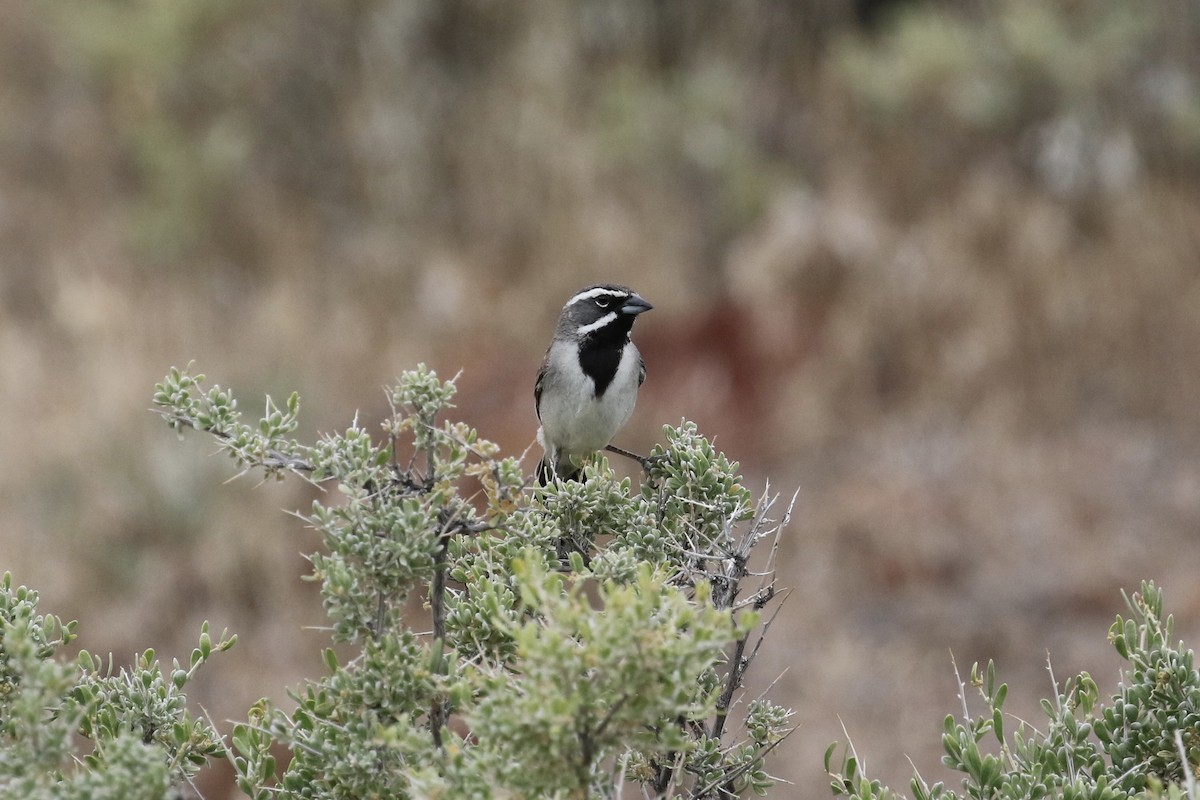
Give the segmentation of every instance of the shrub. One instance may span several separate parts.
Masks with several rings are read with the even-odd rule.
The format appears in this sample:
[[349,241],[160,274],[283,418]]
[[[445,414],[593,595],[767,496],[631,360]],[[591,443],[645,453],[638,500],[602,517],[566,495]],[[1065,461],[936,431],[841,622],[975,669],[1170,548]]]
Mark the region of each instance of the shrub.
[[86,800],[162,798],[193,776],[209,757],[226,752],[220,736],[206,719],[194,719],[186,709],[183,689],[213,652],[231,648],[236,638],[223,635],[214,642],[205,623],[187,667],[175,661],[167,672],[149,649],[137,657],[132,667],[115,669],[111,657],[106,662],[84,650],[75,664],[61,663],[54,656],[75,637],[76,624],[38,613],[38,592],[14,584],[8,572],[0,581],[0,796],[38,800],[57,798]]
[[[1108,637],[1127,665],[1120,687],[1107,703],[1101,701],[1099,687],[1086,672],[1072,678],[1054,698],[1040,701],[1047,720],[1042,731],[1022,721],[1009,736],[1003,711],[1008,685],[997,683],[994,665],[972,667],[970,681],[984,699],[984,713],[973,717],[967,712],[965,686],[959,686],[964,703],[962,721],[947,715],[942,738],[945,765],[964,775],[961,793],[914,776],[910,789],[917,800],[950,800],[960,798],[1063,798],[1067,800],[1117,800],[1125,798],[1196,798],[1195,775],[1200,759],[1200,672],[1196,670],[1192,651],[1171,643],[1173,619],[1163,615],[1162,592],[1152,583],[1143,583],[1140,592],[1126,597],[1130,619],[1117,618]],[[836,768],[830,766],[837,745],[826,751],[826,768],[833,778],[833,794],[862,800],[900,797],[898,793],[867,777],[854,753],[848,751]],[[994,737],[995,753],[981,746]]]
[[[309,446],[294,440],[300,402],[294,394],[281,407],[268,398],[263,419],[244,424],[232,393],[176,368],[156,388],[154,401],[173,428],[210,433],[241,467],[272,477],[296,476],[328,491],[301,517],[321,534],[323,548],[309,555],[330,618],[332,641],[352,647],[350,658],[324,651],[329,674],[294,691],[291,713],[263,699],[232,732],[232,756],[241,789],[252,798],[471,797],[611,797],[634,781],[650,796],[717,798],[770,787],[764,757],[788,734],[790,711],[763,699],[741,702],[743,678],[768,629],[761,612],[777,597],[773,568],[775,546],[787,520],[770,520],[774,497],[753,501],[730,461],[687,423],[666,429],[666,443],[650,454],[647,476],[637,492],[601,459],[588,480],[530,489],[522,466],[465,424],[442,421],[456,388],[422,366],[403,375],[389,395],[392,409],[378,442],[356,423]],[[750,573],[750,550],[764,541],[771,548],[765,573]],[[281,746],[290,753],[286,765],[275,760]]]

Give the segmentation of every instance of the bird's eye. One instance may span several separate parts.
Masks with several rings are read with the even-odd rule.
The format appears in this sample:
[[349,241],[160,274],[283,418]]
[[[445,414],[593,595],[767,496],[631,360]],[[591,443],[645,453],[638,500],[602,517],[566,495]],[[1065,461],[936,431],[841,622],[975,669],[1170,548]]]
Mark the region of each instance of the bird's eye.
[[612,298],[606,297],[599,297],[594,300],[597,307],[601,309],[606,309],[610,306],[612,302]]

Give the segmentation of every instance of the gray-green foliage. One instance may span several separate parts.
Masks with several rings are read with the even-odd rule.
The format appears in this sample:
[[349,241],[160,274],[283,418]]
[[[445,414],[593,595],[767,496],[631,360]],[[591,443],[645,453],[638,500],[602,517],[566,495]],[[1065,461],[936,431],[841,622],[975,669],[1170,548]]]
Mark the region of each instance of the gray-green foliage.
[[160,800],[173,796],[174,788],[188,780],[208,758],[226,753],[219,735],[206,720],[192,718],[182,689],[214,651],[228,649],[235,641],[225,635],[213,643],[205,625],[187,668],[174,661],[168,674],[149,650],[139,656],[132,667],[117,669],[83,650],[74,664],[55,658],[59,650],[74,638],[75,623],[38,613],[38,592],[14,584],[7,572],[0,581],[0,796],[38,800],[56,798],[85,800],[128,799]]
[[[763,542],[773,551],[786,520],[768,519],[774,498],[753,501],[730,462],[689,424],[666,428],[666,443],[651,454],[648,472],[637,491],[599,459],[588,480],[531,489],[521,465],[466,425],[442,420],[456,389],[423,366],[404,375],[389,393],[392,409],[378,441],[356,424],[309,447],[292,439],[299,405],[295,394],[281,409],[268,399],[263,420],[244,424],[232,395],[218,386],[205,389],[203,376],[174,369],[156,389],[155,402],[174,429],[194,428],[213,434],[240,466],[273,475],[294,474],[329,491],[303,517],[322,536],[323,548],[310,556],[336,641],[358,646],[349,658],[325,651],[329,674],[296,690],[290,714],[264,699],[232,733],[239,785],[252,798],[469,797],[612,797],[631,781],[649,796],[729,798],[747,789],[762,793],[772,784],[763,760],[788,732],[789,711],[762,699],[743,698],[743,677],[766,632],[761,612],[776,596],[772,569],[756,577],[747,566],[752,547]],[[287,765],[275,762],[278,744],[291,751]]]
[[[1040,729],[1022,722],[1008,735],[1003,709],[1008,685],[997,684],[994,666],[972,667],[971,682],[979,691],[986,709],[980,716],[946,717],[943,731],[944,765],[964,774],[961,791],[950,790],[940,783],[930,786],[917,776],[910,786],[916,800],[956,800],[960,798],[1063,798],[1067,800],[1123,800],[1127,798],[1200,798],[1193,784],[1200,759],[1200,677],[1191,651],[1171,642],[1173,619],[1163,615],[1162,592],[1151,583],[1142,583],[1141,592],[1126,598],[1130,619],[1117,618],[1109,633],[1110,642],[1128,663],[1116,693],[1104,703],[1097,685],[1087,672],[1074,677],[1051,699],[1041,700],[1046,722]],[[901,795],[864,775],[858,758],[849,752],[835,769],[830,764],[836,745],[825,754],[834,794],[862,800],[895,798]]]

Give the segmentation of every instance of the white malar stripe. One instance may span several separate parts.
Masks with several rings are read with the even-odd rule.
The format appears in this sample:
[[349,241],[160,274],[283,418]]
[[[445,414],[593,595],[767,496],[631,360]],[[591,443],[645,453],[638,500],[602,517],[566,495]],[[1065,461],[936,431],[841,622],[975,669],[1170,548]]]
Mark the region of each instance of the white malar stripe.
[[609,312],[599,319],[592,323],[582,326],[577,329],[577,334],[581,336],[586,335],[595,330],[602,328],[617,318],[616,312]]
[[574,296],[566,303],[564,307],[570,306],[578,302],[602,296],[608,296],[621,298],[625,297],[627,293],[619,290],[602,287],[597,287],[580,292]]

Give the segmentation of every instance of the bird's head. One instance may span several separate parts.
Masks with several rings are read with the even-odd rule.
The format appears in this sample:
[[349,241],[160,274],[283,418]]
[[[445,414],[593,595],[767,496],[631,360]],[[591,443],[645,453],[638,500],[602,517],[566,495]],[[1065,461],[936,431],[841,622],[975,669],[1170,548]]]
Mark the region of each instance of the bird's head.
[[574,295],[564,306],[559,322],[560,332],[579,338],[591,337],[616,338],[627,336],[637,315],[652,309],[653,306],[628,287],[612,284],[600,284],[585,288]]

